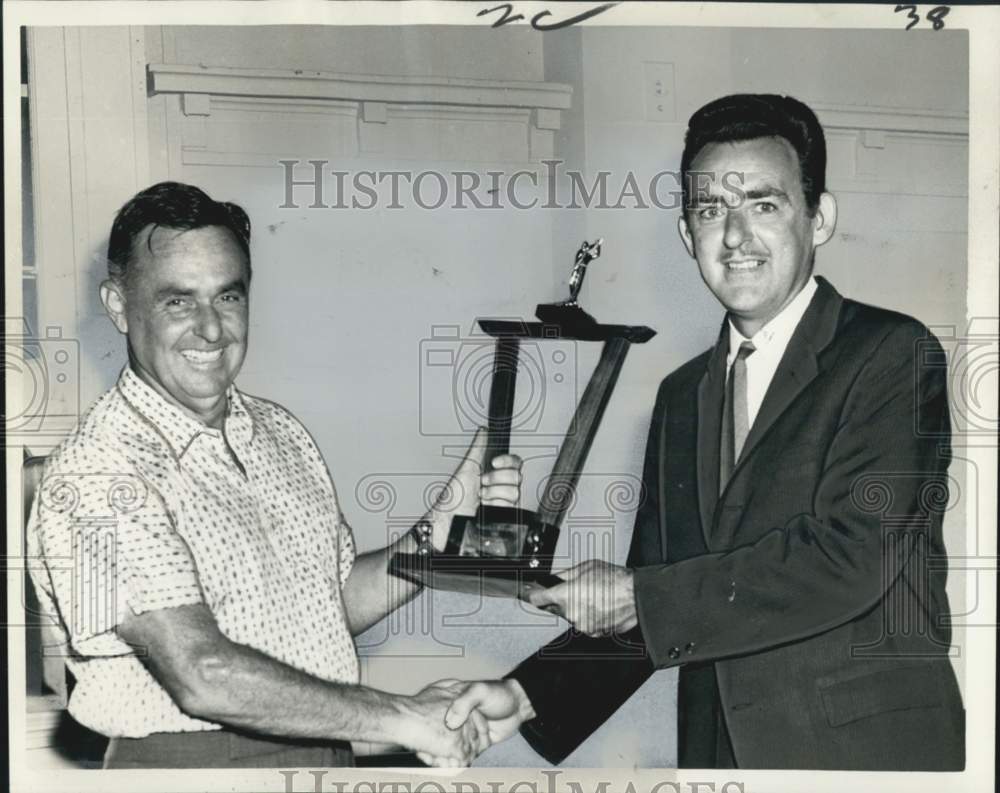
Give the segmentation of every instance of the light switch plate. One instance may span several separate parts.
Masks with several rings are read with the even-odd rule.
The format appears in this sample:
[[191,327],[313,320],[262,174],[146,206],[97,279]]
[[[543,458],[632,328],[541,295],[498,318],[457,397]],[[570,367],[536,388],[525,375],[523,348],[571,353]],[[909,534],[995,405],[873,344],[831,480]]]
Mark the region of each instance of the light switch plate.
[[666,122],[676,121],[675,100],[674,66],[671,62],[643,62],[643,89],[645,112],[645,119],[649,121]]

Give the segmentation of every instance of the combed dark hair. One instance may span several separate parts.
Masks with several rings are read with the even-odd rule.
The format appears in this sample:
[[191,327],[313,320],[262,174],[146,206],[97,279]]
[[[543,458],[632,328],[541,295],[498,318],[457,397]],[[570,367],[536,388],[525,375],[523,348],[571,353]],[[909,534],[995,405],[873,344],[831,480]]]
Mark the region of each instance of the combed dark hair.
[[213,226],[219,226],[230,230],[246,257],[248,279],[250,275],[250,260],[249,247],[251,230],[250,221],[245,211],[238,204],[214,201],[202,190],[194,186],[176,182],[160,182],[138,193],[119,210],[112,227],[108,250],[108,273],[111,278],[121,283],[125,281],[135,242],[140,232],[148,226],[190,230]]
[[681,178],[686,208],[690,207],[689,171],[693,161],[701,149],[710,143],[743,141],[766,137],[779,137],[788,141],[798,155],[801,182],[808,211],[814,213],[825,188],[826,148],[823,130],[814,112],[803,103],[791,97],[769,94],[736,94],[723,97],[707,104],[694,113],[689,121],[681,163]]

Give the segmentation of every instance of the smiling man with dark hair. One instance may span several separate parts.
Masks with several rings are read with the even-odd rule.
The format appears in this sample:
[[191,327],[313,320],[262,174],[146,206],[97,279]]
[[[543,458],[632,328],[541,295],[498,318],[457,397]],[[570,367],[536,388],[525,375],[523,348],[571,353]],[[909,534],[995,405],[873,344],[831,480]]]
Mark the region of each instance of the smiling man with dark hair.
[[[452,727],[476,709],[493,718],[497,738],[520,730],[544,758],[560,763],[656,670],[679,666],[678,741],[680,767],[956,771],[964,766],[964,717],[959,689],[949,658],[949,614],[944,575],[931,568],[945,558],[941,515],[947,501],[950,428],[946,385],[940,345],[914,318],[846,299],[813,271],[816,250],[832,238],[838,213],[834,196],[825,190],[825,147],[821,125],[808,107],[792,98],[769,95],[734,95],[707,104],[691,118],[682,161],[684,175],[708,176],[706,184],[688,192],[678,227],[685,247],[726,314],[716,345],[664,378],[653,409],[644,467],[645,501],[637,514],[627,566],[591,560],[562,573],[565,583],[531,593],[531,603],[561,614],[575,627],[516,668],[505,683],[473,683],[449,710]],[[732,174],[740,175],[738,191],[729,188]]]
[[444,714],[455,693],[437,684],[409,697],[361,686],[353,637],[417,594],[418,586],[389,578],[386,561],[393,552],[444,547],[453,514],[473,514],[479,504],[516,504],[520,480],[520,459],[502,454],[484,469],[485,435],[480,433],[435,505],[412,530],[387,548],[358,555],[322,456],[306,429],[281,405],[243,393],[234,384],[247,352],[250,287],[250,223],[241,207],[215,201],[196,187],[169,182],[153,186],[128,201],[115,220],[109,244],[109,277],[101,286],[101,298],[113,324],[127,338],[128,362],[115,386],[102,396],[48,461],[28,529],[30,553],[45,563],[31,573],[46,614],[59,614],[68,645],[67,665],[77,681],[67,708],[80,723],[110,738],[106,768],[351,766],[351,739],[401,745],[440,765],[464,764],[489,743],[486,725],[479,719],[452,730],[444,725]]

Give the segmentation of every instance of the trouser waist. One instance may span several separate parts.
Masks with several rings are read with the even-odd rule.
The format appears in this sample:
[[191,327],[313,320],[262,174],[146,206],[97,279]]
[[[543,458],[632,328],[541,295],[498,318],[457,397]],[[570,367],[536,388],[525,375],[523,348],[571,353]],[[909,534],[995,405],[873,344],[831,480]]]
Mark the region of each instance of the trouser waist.
[[289,739],[251,734],[223,729],[214,731],[175,733],[156,733],[140,738],[111,738],[105,755],[104,768],[264,768],[287,767],[342,767],[355,765],[349,742],[305,739]]

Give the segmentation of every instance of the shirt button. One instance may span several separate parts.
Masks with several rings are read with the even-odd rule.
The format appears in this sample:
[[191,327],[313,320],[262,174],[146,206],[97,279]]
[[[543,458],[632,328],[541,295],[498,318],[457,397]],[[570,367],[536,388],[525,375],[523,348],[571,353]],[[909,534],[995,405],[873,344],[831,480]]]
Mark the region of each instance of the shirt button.
[[677,647],[672,647],[668,652],[668,657],[672,660],[676,660],[680,655],[680,649]]
[[687,654],[692,654],[695,648],[695,643],[691,642],[687,643],[684,649]]

